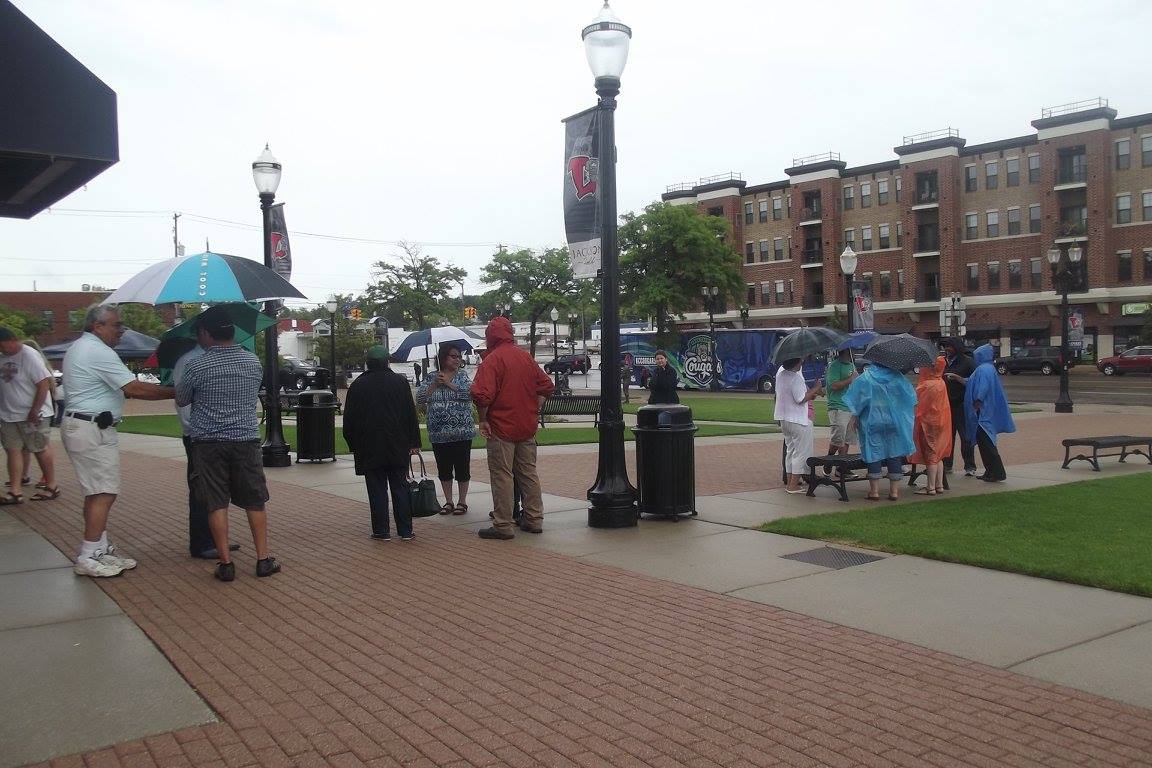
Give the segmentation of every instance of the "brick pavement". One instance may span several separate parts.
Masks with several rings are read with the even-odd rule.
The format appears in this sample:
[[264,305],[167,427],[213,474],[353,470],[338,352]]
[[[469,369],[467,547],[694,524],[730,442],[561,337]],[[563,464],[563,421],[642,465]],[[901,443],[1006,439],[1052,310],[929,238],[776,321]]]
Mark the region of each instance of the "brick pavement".
[[[542,551],[483,541],[454,527],[418,523],[416,543],[369,541],[365,505],[272,481],[271,539],[286,570],[272,579],[255,579],[250,545],[240,554],[238,580],[229,586],[211,579],[211,564],[184,557],[183,469],[180,463],[127,453],[124,492],[114,511],[112,536],[141,563],[138,570],[100,585],[149,636],[219,715],[221,724],[168,733],[50,762],[54,766],[536,766],[830,766],[1152,765],[1152,712],[767,606],[684,587]],[[79,497],[65,460],[61,501],[14,508],[17,515],[67,552],[75,546]]]

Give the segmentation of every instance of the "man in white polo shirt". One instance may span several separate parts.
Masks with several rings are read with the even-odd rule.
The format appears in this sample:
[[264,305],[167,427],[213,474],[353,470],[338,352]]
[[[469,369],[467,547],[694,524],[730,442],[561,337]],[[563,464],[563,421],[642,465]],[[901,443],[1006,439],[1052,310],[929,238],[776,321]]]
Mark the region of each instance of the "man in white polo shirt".
[[116,576],[136,566],[136,560],[117,555],[114,546],[108,542],[106,529],[109,512],[120,490],[120,460],[116,425],[122,417],[125,397],[154,400],[174,398],[174,388],[139,382],[113,350],[125,331],[116,305],[94,305],[86,312],[83,335],[68,349],[63,361],[64,384],[67,400],[61,431],[62,440],[84,493],[84,537],[74,567],[75,574],[96,577]]

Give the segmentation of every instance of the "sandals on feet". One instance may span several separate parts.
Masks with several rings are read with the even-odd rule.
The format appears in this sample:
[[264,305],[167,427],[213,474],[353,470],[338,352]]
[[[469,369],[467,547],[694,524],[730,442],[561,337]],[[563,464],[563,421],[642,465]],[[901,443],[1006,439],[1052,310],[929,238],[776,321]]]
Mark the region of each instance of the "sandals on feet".
[[898,501],[900,497],[892,495],[887,496],[887,500],[892,501]]
[[0,498],[0,506],[17,505],[23,503],[23,494],[14,494],[9,492]]
[[30,485],[32,482],[30,477],[25,477],[21,479],[21,484],[24,486]]
[[53,488],[46,487],[31,496],[31,501],[36,501],[53,500],[59,497],[61,493],[59,487]]
[[915,491],[915,495],[929,496],[933,496],[937,493],[935,490],[926,488]]
[[444,515],[450,515],[454,513],[454,509],[453,505],[449,503],[444,503],[440,509],[439,514]]
[[865,497],[866,500],[871,501],[879,501],[880,499],[879,495],[872,495],[870,494]]
[[452,514],[457,515],[464,515],[468,513],[469,509],[468,504],[464,503],[458,503],[455,508]]

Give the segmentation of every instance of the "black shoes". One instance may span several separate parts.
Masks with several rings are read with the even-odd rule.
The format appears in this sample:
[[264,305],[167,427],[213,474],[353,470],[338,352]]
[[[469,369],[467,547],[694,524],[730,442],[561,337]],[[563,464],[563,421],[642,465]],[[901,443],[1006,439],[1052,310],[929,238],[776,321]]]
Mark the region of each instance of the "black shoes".
[[389,533],[385,533],[381,534],[373,533],[370,537],[375,540],[386,541],[390,541],[392,537]]
[[527,533],[538,534],[542,533],[542,528],[538,527],[533,527],[528,524],[523,518],[518,525],[519,530]]
[[257,561],[256,572],[256,577],[269,577],[276,573],[280,572],[281,568],[280,564],[272,557],[268,557]]
[[986,482],[1002,482],[1006,481],[1007,477],[997,477],[991,476],[986,473],[985,474],[977,476],[977,479],[982,480]]
[[215,572],[215,578],[224,582],[230,582],[235,580],[235,565],[230,562],[228,563],[218,563]]
[[515,537],[512,533],[502,531],[494,527],[490,527],[488,528],[482,529],[478,532],[478,536],[483,539],[500,540],[509,540]]

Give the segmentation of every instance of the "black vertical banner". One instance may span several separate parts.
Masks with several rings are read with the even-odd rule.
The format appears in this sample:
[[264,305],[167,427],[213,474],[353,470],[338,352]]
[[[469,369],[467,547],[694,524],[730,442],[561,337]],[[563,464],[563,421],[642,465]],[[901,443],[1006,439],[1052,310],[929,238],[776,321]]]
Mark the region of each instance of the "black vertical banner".
[[271,240],[272,264],[274,271],[286,280],[291,281],[292,262],[290,246],[282,203],[271,206]]
[[601,267],[601,225],[598,189],[599,175],[599,155],[597,144],[599,110],[595,107],[564,119],[565,129],[565,143],[563,197],[564,218],[571,265],[576,278],[595,278]]

